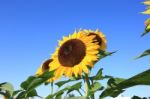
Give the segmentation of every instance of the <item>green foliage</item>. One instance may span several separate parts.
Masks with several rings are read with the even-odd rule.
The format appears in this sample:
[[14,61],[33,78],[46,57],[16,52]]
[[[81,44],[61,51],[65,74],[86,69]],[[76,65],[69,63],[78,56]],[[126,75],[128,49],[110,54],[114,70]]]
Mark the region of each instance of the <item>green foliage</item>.
[[108,52],[100,50],[98,55],[99,59],[106,58],[104,57],[110,56],[118,51]]
[[35,96],[39,96],[38,95],[36,91],[35,88],[46,82],[46,81],[52,77],[53,77],[53,75],[54,71],[49,71],[51,72],[47,71],[46,72],[39,76],[32,76],[28,77],[26,81],[22,82],[20,86],[21,86],[22,89],[23,87],[23,91],[20,92],[17,97],[18,99],[23,98],[31,97]]
[[71,79],[64,81],[60,81],[54,84],[57,85],[59,87],[63,86],[63,85],[72,81],[76,81],[77,80],[72,80]]
[[[109,87],[103,91],[101,95],[100,94],[100,98],[103,98],[108,96],[115,97],[117,96],[124,91],[125,88],[134,87],[132,86],[141,85],[150,85],[150,78],[149,80],[150,74],[150,69],[146,71],[141,73],[126,80],[121,81],[121,83],[119,80],[119,83],[115,82],[115,84],[112,84],[116,86],[111,86],[109,89]],[[110,86],[109,83],[108,85]]]
[[91,89],[89,89],[89,95],[91,95],[100,90],[102,86],[99,82],[94,82],[92,85]]
[[145,51],[140,55],[135,59],[137,59],[150,55],[150,49],[149,49]]
[[54,71],[49,71],[51,72],[47,71],[45,73],[39,76],[30,76],[27,80],[22,83],[21,82],[21,87],[25,90],[30,91],[35,88],[42,84],[52,77],[53,77],[53,75]]
[[4,95],[5,97],[9,98],[13,95],[13,91],[14,91],[13,85],[8,82],[3,82],[5,83],[0,83],[0,94]]
[[65,99],[87,99],[83,96],[78,96],[76,97],[68,97]]
[[51,94],[46,97],[46,99],[51,99],[56,96],[57,97],[61,97],[61,96],[66,90],[68,94],[69,93],[72,91],[77,90],[79,90],[81,88],[82,84],[83,83],[79,82],[71,86],[68,86],[60,90],[53,94]]
[[[86,82],[87,84],[86,91],[85,89],[86,93],[83,97],[82,94],[80,91],[82,86],[82,82],[79,82],[74,84],[70,86],[67,86],[61,89],[54,93],[52,93],[45,98],[46,99],[61,99],[64,97],[62,97],[64,93],[69,94],[74,91],[76,91],[82,96],[66,97],[66,99],[95,99],[95,98],[94,94],[99,91],[103,91],[102,92],[99,97],[100,98],[104,98],[108,96],[115,97],[119,95],[120,93],[124,92],[126,88],[132,87],[138,85],[150,85],[150,79],[149,81],[150,73],[150,69],[137,75],[132,77],[128,79],[121,78],[105,75],[104,77],[103,72],[103,68],[99,69],[95,76],[90,77],[90,76],[86,74],[82,76],[79,78],[75,78],[69,79],[65,81],[60,81],[54,84],[60,88],[66,84],[70,82],[74,82],[78,80],[82,80]],[[49,79],[52,77],[53,77],[54,71],[48,72],[50,71],[46,71],[45,73],[39,76],[35,75],[36,76],[30,76],[23,82],[22,82],[20,86],[23,89],[18,90],[14,90],[12,85],[9,83],[1,83],[0,86],[0,94],[4,95],[5,96],[9,99],[13,99],[15,96],[15,99],[29,99],[29,97],[32,97],[37,96],[39,97],[37,91],[36,92],[36,88],[42,84],[44,84]],[[108,79],[107,86],[107,88],[104,88],[99,81],[100,80],[105,80],[103,79]],[[106,54],[106,52],[104,52],[100,55],[102,59],[103,58],[112,54],[116,52],[111,52]],[[145,54],[140,57],[143,57],[145,56],[149,53],[145,53]],[[136,95],[133,99],[138,99]]]
[[102,76],[103,78],[102,74],[102,70],[104,69],[99,69],[99,70],[96,75],[93,79],[96,80],[101,80]]

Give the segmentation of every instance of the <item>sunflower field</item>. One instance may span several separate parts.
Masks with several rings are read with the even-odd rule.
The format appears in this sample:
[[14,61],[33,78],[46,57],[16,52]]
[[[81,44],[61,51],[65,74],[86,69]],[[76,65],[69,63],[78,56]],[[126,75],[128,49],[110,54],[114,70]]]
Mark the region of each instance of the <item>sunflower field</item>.
[[[6,99],[104,99],[108,97],[114,97],[114,98],[118,96],[129,88],[134,86],[143,85],[150,86],[150,69],[146,70],[127,79],[118,77],[114,77],[110,75],[105,75],[103,72],[103,68],[99,68],[98,72],[91,76],[91,72],[95,64],[101,60],[111,56],[117,53],[117,51],[107,51],[107,43],[109,43],[103,32],[97,29],[98,30],[83,29],[79,29],[81,30],[75,31],[67,36],[63,36],[61,40],[58,41],[58,44],[53,54],[40,65],[35,74],[30,76],[20,84],[20,90],[15,90],[13,86],[10,82],[0,82],[0,94]],[[37,93],[36,88],[44,84],[46,88],[48,84],[51,86],[50,93],[45,97],[40,96],[40,93]],[[150,30],[150,17],[145,22],[145,29],[141,36],[143,38],[149,34]],[[146,11],[142,12],[142,14],[150,14],[150,0],[146,0],[142,3],[147,6]],[[146,49],[143,53],[136,57],[135,60],[142,58],[146,56],[150,55],[150,49]],[[140,97],[135,95],[131,99],[150,99],[150,97]],[[100,82],[107,79],[106,87]],[[78,95],[78,97],[71,93],[75,90]],[[54,90],[54,86],[58,87],[57,91]],[[61,77],[68,78],[62,81]],[[97,92],[99,97],[94,96]],[[69,85],[65,86],[69,83]]]

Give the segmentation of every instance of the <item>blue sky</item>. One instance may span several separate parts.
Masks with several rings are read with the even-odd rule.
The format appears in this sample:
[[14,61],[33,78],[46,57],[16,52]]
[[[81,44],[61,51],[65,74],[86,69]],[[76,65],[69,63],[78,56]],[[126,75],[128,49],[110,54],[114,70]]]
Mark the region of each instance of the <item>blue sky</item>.
[[[149,61],[149,57],[144,58],[139,60],[134,60],[132,59],[142,52],[150,47],[148,43],[150,40],[150,35],[145,36],[144,38],[139,38],[144,29],[144,21],[150,16],[141,14],[139,13],[145,10],[145,6],[141,4],[142,0],[1,0],[0,3],[0,53],[0,82],[6,81],[10,82],[14,85],[16,89],[19,88],[19,84],[26,79],[29,75],[33,75],[36,71],[39,66],[45,59],[49,58],[54,51],[57,45],[57,41],[63,37],[61,36],[67,35],[74,32],[75,29],[99,29],[106,35],[108,44],[108,51],[119,51],[112,56],[102,60],[97,63],[94,68],[92,72],[93,74],[97,72],[98,68],[104,68],[104,74],[120,77],[128,78],[149,68],[150,66]],[[129,89],[123,94],[127,96],[131,96],[135,94],[141,96],[148,96],[150,91],[150,87],[140,86],[138,87],[134,87]],[[49,94],[49,88],[43,86],[37,89],[41,92],[40,95],[45,96]]]

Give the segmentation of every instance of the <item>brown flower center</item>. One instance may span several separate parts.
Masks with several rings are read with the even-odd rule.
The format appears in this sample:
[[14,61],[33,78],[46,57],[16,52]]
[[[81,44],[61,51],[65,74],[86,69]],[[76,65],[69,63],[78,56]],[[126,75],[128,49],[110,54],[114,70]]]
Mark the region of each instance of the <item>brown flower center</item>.
[[94,40],[97,40],[95,41],[93,41],[93,43],[96,42],[98,42],[98,45],[101,45],[102,44],[102,40],[97,34],[93,33],[89,33],[89,35],[87,36],[95,35],[95,36]]
[[49,63],[53,61],[52,59],[49,59],[45,61],[42,65],[42,71],[44,72],[48,70],[49,70],[50,66],[49,68]]
[[58,57],[59,61],[61,64],[61,65],[69,67],[73,67],[75,65],[79,64],[82,60],[84,57],[86,53],[86,48],[84,44],[81,40],[76,39],[72,39],[66,42],[61,46],[59,51],[58,53]]

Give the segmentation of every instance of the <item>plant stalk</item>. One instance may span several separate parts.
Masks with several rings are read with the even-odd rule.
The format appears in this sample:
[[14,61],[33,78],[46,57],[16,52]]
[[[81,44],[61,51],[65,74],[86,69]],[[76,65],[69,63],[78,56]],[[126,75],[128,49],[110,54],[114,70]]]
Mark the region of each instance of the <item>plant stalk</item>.
[[51,94],[53,94],[53,81],[51,84]]
[[[86,94],[86,99],[89,99],[89,89],[91,89],[91,87],[88,75],[86,73],[85,75],[85,82]],[[94,94],[90,96],[92,98],[90,99],[94,99]]]

